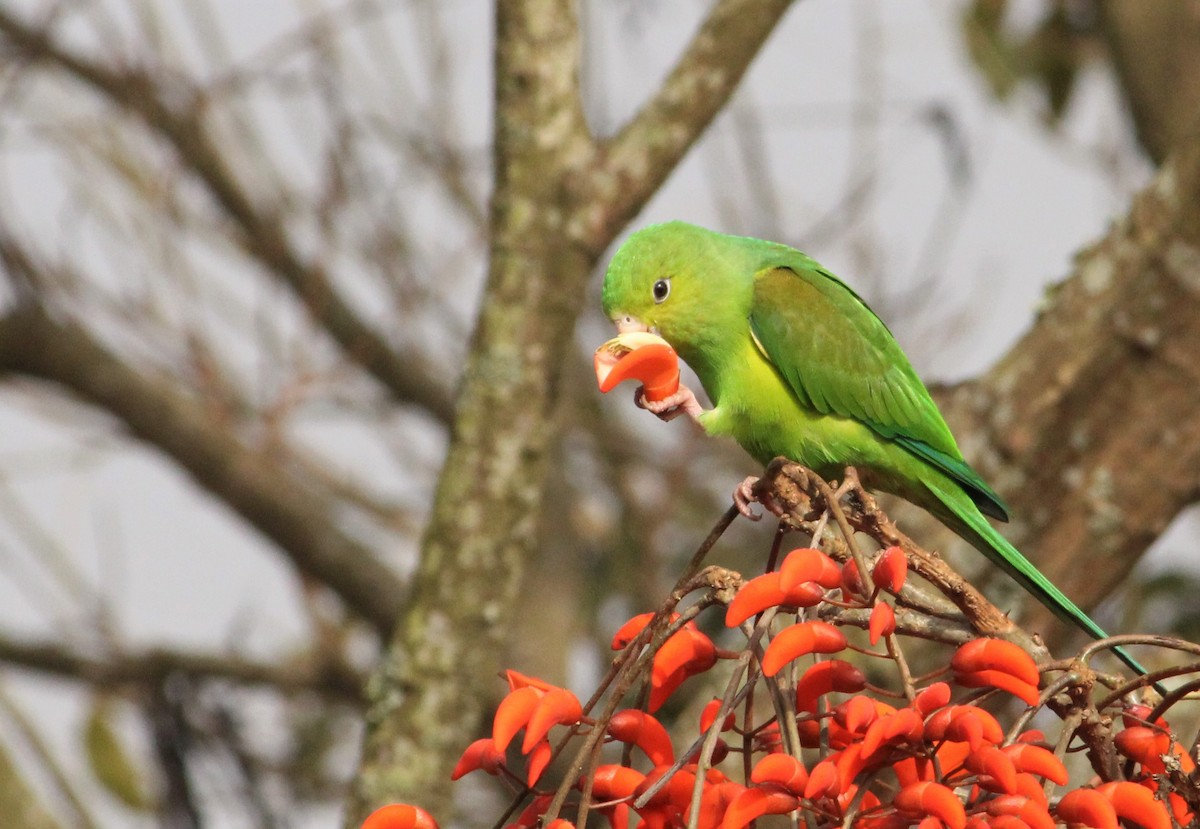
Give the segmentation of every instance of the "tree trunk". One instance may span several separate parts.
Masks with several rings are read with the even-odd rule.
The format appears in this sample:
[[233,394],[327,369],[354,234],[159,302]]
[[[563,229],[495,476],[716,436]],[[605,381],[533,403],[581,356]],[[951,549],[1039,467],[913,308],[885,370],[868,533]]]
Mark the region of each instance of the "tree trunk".
[[383,661],[368,690],[370,701],[362,766],[347,811],[347,826],[355,826],[369,809],[395,799],[419,800],[424,807],[449,816],[449,769],[478,730],[484,700],[494,695],[498,656],[510,626],[523,566],[535,543],[548,448],[555,434],[563,366],[578,364],[571,337],[592,266],[625,223],[641,208],[727,101],[760,47],[790,4],[789,0],[724,0],[716,4],[660,90],[619,134],[606,141],[593,140],[584,121],[578,86],[580,56],[575,4],[572,0],[501,0],[496,7],[494,181],[490,220],[491,260],[485,294],[458,400],[451,443],[410,597]]
[[1139,142],[1156,163],[1162,163],[1174,148],[1200,136],[1200,2],[1196,0],[1157,0],[1153,3],[1125,2],[1121,0],[1104,0],[1099,5],[1105,38],[1117,77],[1123,89]]

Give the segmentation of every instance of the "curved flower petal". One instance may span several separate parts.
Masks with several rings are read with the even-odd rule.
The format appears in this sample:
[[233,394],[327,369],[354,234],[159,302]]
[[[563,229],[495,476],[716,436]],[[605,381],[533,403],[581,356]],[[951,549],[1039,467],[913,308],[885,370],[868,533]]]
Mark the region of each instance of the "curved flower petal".
[[998,639],[982,638],[970,641],[959,648],[951,660],[951,668],[957,674],[966,674],[989,670],[1000,671],[1011,675],[1036,688],[1041,678],[1035,662],[1027,652],[1013,643]]
[[840,652],[847,647],[846,637],[839,629],[828,623],[819,621],[808,621],[793,625],[780,632],[767,647],[762,663],[763,672],[768,676],[774,676],[788,663],[801,656],[812,653],[820,653],[827,654]]
[[628,709],[616,713],[609,722],[607,730],[612,737],[621,742],[635,745],[642,750],[655,766],[672,764],[675,760],[673,748],[669,734],[657,719],[648,713],[635,709]]
[[418,807],[407,804],[389,804],[374,811],[362,824],[361,829],[437,829],[437,823],[429,813]]
[[900,812],[913,817],[931,816],[940,820],[951,829],[965,829],[967,820],[964,805],[951,789],[938,783],[926,781],[914,784],[901,789],[895,796],[893,803]]
[[814,548],[797,548],[789,553],[783,560],[780,567],[781,587],[787,592],[803,582],[816,582],[828,590],[841,586],[842,568],[826,554]]
[[890,546],[879,557],[872,569],[872,579],[876,587],[894,594],[899,594],[906,580],[908,568],[908,561],[903,549],[897,546]]
[[1093,789],[1076,789],[1063,795],[1055,810],[1059,820],[1068,824],[1082,825],[1096,829],[1118,829],[1118,817],[1113,805],[1104,795]]

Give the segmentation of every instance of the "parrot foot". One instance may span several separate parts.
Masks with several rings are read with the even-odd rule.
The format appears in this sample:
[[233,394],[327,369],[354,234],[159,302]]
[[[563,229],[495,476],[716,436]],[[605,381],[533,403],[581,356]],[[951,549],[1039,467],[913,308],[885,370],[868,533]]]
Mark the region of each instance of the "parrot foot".
[[639,387],[635,394],[635,404],[639,407],[651,412],[665,422],[685,414],[695,419],[704,411],[693,391],[685,385],[680,385],[679,389],[673,394],[661,400],[656,401],[646,400],[644,393],[644,387]]
[[840,485],[834,491],[834,500],[840,500],[846,493],[856,490],[861,490],[862,486],[860,478],[856,468],[852,466],[847,466],[844,471],[844,478]]
[[760,479],[749,475],[736,487],[733,493],[733,502],[740,514],[751,521],[759,521],[763,517],[752,510],[752,504],[757,503],[762,505],[766,511],[781,518],[786,514],[767,494],[760,495],[753,491]]

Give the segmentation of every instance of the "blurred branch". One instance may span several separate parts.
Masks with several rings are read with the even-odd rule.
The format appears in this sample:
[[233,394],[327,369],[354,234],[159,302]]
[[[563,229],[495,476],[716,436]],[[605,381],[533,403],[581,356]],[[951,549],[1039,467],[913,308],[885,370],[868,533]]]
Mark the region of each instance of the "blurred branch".
[[293,246],[279,217],[257,206],[210,138],[205,119],[207,101],[203,91],[174,76],[166,82],[150,71],[130,64],[117,68],[94,62],[60,44],[49,32],[21,21],[14,13],[0,7],[0,40],[28,61],[49,63],[112,101],[169,142],[184,165],[196,176],[238,229],[239,240],[244,250],[287,286],[320,325],[345,349],[344,353],[382,383],[399,401],[421,406],[443,422],[449,422],[454,408],[449,385],[415,354],[400,354],[345,301],[322,266],[306,261]]
[[615,137],[597,142],[597,164],[585,173],[582,188],[592,195],[582,203],[580,240],[593,256],[599,256],[625,224],[633,218],[729,100],[748,67],[785,12],[790,8],[793,0],[721,0],[712,9],[657,92]]
[[998,99],[1006,100],[1021,81],[1030,82],[1044,94],[1047,105],[1046,121],[1056,125],[1065,116],[1082,72],[1106,52],[1141,148],[1157,164],[1161,164],[1172,150],[1200,134],[1200,3],[1196,0],[1161,0],[1151,3],[1132,3],[1119,0],[1044,0],[1040,5],[1041,20],[1035,26],[1010,24],[1011,4],[989,0],[973,0],[962,12],[963,35],[969,56]]
[[192,702],[191,689],[186,682],[168,682],[153,687],[152,696],[147,706],[155,751],[165,790],[161,805],[161,823],[173,829],[202,829],[204,824],[198,802],[196,787],[189,773],[188,762],[197,749],[191,728],[186,717],[188,703]]
[[363,677],[336,659],[322,660],[319,655],[296,657],[278,664],[265,663],[233,655],[221,655],[162,648],[118,652],[99,657],[85,655],[56,641],[24,641],[0,636],[0,663],[79,681],[101,690],[126,686],[157,686],[170,676],[180,675],[209,680],[221,680],[240,685],[266,687],[286,696],[305,693],[316,693],[354,705],[361,704]]
[[246,744],[246,730],[239,712],[232,706],[218,704],[212,714],[213,725],[222,746],[228,751],[237,770],[242,799],[249,804],[257,824],[265,829],[281,829],[289,825],[288,821],[278,814],[270,796],[270,783],[261,765]]
[[487,231],[487,213],[470,187],[467,175],[468,161],[461,150],[447,143],[439,143],[417,134],[400,134],[395,136],[395,141],[436,173],[452,203],[465,216],[473,230],[482,237]]
[[[0,371],[56,382],[118,417],[138,437],[161,449],[262,533],[272,539],[299,570],[325,584],[380,631],[389,631],[400,606],[403,587],[396,575],[367,548],[339,530],[330,503],[287,474],[268,453],[254,451],[204,413],[167,381],[141,373],[111,352],[79,325],[54,318],[40,307],[19,307],[0,318]],[[19,249],[5,240],[0,253],[9,269],[28,263]]]
[[1052,581],[1084,608],[1091,606],[1123,584],[1137,561],[1182,508],[1200,499],[1200,238],[1200,144],[1182,146],[1105,237],[1078,255],[1072,275],[1050,290],[1035,325],[996,367],[979,379],[941,397],[947,417],[964,439],[964,448],[1007,499],[1017,519],[1010,534]]

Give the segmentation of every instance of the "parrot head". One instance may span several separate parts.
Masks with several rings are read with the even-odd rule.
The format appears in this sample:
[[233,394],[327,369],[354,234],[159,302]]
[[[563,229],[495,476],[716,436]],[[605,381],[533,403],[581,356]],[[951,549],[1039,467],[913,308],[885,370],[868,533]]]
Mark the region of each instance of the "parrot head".
[[602,295],[603,310],[620,332],[647,331],[665,338],[688,361],[688,354],[717,343],[722,335],[745,328],[753,293],[752,275],[756,270],[741,239],[722,235],[681,221],[649,226],[634,233],[613,256],[606,274]]

